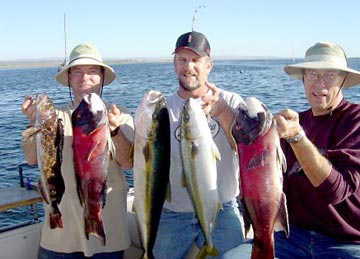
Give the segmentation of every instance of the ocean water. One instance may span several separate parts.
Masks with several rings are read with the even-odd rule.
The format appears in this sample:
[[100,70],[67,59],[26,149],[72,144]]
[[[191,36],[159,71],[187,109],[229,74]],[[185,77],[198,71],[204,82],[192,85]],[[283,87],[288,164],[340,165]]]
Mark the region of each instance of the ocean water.
[[[67,87],[58,84],[54,78],[57,68],[47,68],[0,69],[0,89],[1,95],[0,104],[0,188],[19,185],[18,166],[22,166],[25,179],[29,178],[34,185],[37,180],[39,172],[37,167],[32,167],[27,165],[20,146],[21,140],[21,132],[29,123],[21,111],[21,105],[25,96],[48,93],[55,103],[59,105],[69,102],[69,93]],[[274,114],[285,108],[290,108],[300,112],[308,107],[301,82],[287,76],[282,70],[283,66],[293,62],[289,60],[215,60],[213,70],[209,77],[209,81],[214,83],[220,88],[238,93],[244,98],[254,96],[266,104]],[[110,86],[104,86],[103,99],[109,102],[122,105],[128,108],[133,115],[145,92],[149,89],[155,89],[161,91],[166,97],[176,91],[178,86],[172,63],[133,63],[112,65],[118,76]],[[31,219],[32,215],[30,209],[26,207],[0,212],[0,228],[15,224],[25,220]],[[356,103],[360,103],[360,86],[344,90],[345,97]],[[360,59],[349,59],[350,67],[360,70]],[[128,186],[132,186],[131,171],[126,171]],[[37,207],[41,217],[43,212],[41,203]]]

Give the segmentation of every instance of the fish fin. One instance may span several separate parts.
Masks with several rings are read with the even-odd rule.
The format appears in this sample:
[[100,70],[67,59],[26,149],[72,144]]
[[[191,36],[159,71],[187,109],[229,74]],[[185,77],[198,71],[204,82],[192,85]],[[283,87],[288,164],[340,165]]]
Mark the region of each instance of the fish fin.
[[188,187],[185,175],[185,172],[182,173],[182,178],[181,185],[183,188],[187,188]]
[[40,195],[41,196],[43,201],[48,204],[49,204],[49,201],[45,193],[44,186],[42,181],[40,177],[38,180],[38,187]]
[[191,158],[194,159],[195,159],[195,158],[199,153],[199,145],[197,143],[193,142],[191,146],[191,152],[190,150],[191,156]]
[[105,246],[106,242],[106,237],[102,220],[100,219],[93,219],[85,218],[85,234],[87,239],[89,240],[89,234],[91,234],[99,238],[102,242],[103,246]]
[[243,199],[241,199],[240,207],[243,215],[244,224],[245,234],[245,238],[247,238],[247,234],[249,233],[251,225],[251,218],[248,210]]
[[63,228],[62,214],[61,213],[59,210],[58,206],[55,204],[54,203],[52,207],[53,211],[50,212],[49,216],[50,228],[52,229],[59,228]]
[[275,230],[278,231],[282,230],[285,231],[286,237],[289,237],[290,232],[288,216],[286,201],[286,197],[284,193],[282,193],[281,198],[279,212],[279,217],[278,222],[275,227]]
[[105,180],[103,185],[103,189],[101,193],[102,193],[102,197],[101,195],[102,201],[102,208],[104,208],[106,203],[107,189],[107,181]]
[[141,258],[144,259],[155,259],[155,258],[152,251],[144,251],[144,252]]
[[75,174],[76,181],[77,185],[77,192],[81,206],[83,206],[84,202],[84,199],[81,187],[81,180],[79,176],[77,175],[79,174]]
[[215,143],[216,142],[212,142],[212,152],[214,159],[218,160],[219,161],[221,160],[221,156],[219,151]]
[[268,150],[266,149],[264,149],[260,154],[252,157],[248,164],[248,169],[253,169],[259,166],[264,166],[266,158],[267,158],[268,154]]
[[113,158],[116,156],[116,150],[114,142],[112,140],[110,135],[109,134],[108,141],[108,149],[110,153],[112,159]]
[[266,237],[254,238],[253,244],[252,247],[251,258],[271,259],[275,258],[274,245],[274,241],[272,235],[270,239]]
[[277,161],[279,161],[280,167],[283,173],[285,173],[287,169],[287,164],[285,156],[280,145],[280,144],[279,142],[277,149],[276,148],[277,157]]
[[209,246],[205,244],[200,250],[196,257],[196,259],[205,259],[208,257],[206,256],[217,257],[219,254],[217,248],[214,246]]
[[41,128],[37,128],[31,127],[27,129],[22,132],[23,141],[26,143],[26,142],[31,141],[32,137],[33,137],[37,134],[41,132],[42,130]]
[[87,161],[91,161],[93,157],[93,153],[97,150],[98,146],[100,143],[99,141],[95,143],[89,152],[86,158]]
[[172,200],[171,193],[171,187],[170,180],[167,185],[166,190],[165,199],[169,202],[173,201]]

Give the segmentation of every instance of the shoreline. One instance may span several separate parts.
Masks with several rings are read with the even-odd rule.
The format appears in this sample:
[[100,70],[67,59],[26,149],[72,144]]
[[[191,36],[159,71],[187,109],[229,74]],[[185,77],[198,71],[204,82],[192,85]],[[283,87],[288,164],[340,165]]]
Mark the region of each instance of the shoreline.
[[[64,61],[58,60],[15,60],[13,61],[0,61],[0,69],[12,69],[35,68],[48,68],[52,67],[56,68],[60,66]],[[155,63],[172,62],[172,60],[158,59],[143,59],[145,60],[139,59],[110,59],[106,60],[105,58],[104,63],[110,65],[126,64],[137,63]]]
[[[63,65],[64,60],[56,59],[43,59],[45,60],[37,59],[25,59],[23,60],[0,60],[0,69],[13,69],[36,68],[47,68],[51,67],[58,68],[62,63]],[[155,58],[133,59],[108,59],[104,58],[104,63],[108,65],[130,64],[143,63],[166,63],[173,62],[172,58],[168,59],[164,58]],[[282,59],[287,60],[291,60],[290,58],[282,57],[213,57],[213,60],[217,61],[220,60],[244,60],[242,61],[251,60],[277,60]],[[360,59],[360,57],[348,57],[348,60],[355,60]],[[301,58],[297,58],[294,60],[302,60]]]

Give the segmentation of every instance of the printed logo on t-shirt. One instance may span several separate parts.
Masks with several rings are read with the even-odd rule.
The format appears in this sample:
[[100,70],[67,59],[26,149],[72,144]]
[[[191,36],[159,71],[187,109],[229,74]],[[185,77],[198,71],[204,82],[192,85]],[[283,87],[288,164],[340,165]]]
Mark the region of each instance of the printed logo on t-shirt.
[[[210,118],[210,121],[208,123],[209,128],[211,132],[212,138],[214,139],[218,134],[220,130],[220,127],[219,122],[212,118]],[[180,138],[181,132],[180,125],[176,128],[175,133],[175,137],[180,143]]]

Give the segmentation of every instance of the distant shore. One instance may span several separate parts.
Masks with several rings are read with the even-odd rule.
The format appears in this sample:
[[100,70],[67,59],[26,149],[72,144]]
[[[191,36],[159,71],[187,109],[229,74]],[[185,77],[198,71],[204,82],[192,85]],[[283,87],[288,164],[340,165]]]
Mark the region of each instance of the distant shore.
[[[60,60],[17,60],[15,61],[0,61],[0,69],[8,69],[27,68],[48,67],[58,67],[64,62]],[[139,59],[116,59],[112,60],[104,60],[105,63],[111,65],[123,64],[132,63],[152,63],[167,62],[171,62],[171,60],[159,59],[143,59],[145,60]]]
[[[0,69],[15,69],[28,68],[49,67],[53,67],[57,68],[65,61],[58,59],[38,59],[30,60],[20,60],[0,61]],[[168,63],[173,61],[172,58],[168,59],[164,58],[163,59],[159,58],[146,58],[144,59],[105,59],[104,62],[109,65],[127,64],[134,63]],[[278,59],[291,60],[290,58],[276,57],[213,57],[214,60],[270,60],[268,59],[276,60]],[[360,59],[360,57],[351,57],[347,59],[349,60],[356,59],[354,60]],[[297,58],[291,61],[301,61],[301,58]]]

